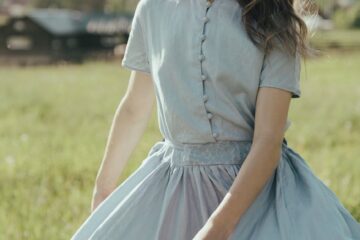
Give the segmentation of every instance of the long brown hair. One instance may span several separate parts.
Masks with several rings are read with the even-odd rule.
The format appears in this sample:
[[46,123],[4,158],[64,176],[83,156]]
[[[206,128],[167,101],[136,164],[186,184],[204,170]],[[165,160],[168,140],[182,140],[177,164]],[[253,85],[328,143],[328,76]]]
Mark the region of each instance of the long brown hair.
[[252,42],[266,52],[271,50],[278,45],[283,48],[289,53],[294,55],[297,50],[304,57],[308,56],[312,51],[307,41],[308,29],[300,14],[306,12],[305,9],[310,3],[306,0],[237,0],[243,9],[242,20],[248,35]]

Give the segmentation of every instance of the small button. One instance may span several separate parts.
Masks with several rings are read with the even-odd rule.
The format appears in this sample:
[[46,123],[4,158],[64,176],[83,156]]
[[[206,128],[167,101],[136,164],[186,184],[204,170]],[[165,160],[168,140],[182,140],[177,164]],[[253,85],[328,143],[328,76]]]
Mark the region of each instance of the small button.
[[208,96],[206,95],[203,96],[203,101],[206,102],[207,102],[208,98]]
[[216,138],[220,135],[218,133],[214,133],[211,135],[215,138]]
[[206,35],[202,35],[201,38],[202,43],[204,40],[205,42],[206,36]]
[[207,78],[207,76],[203,74],[202,73],[201,78],[204,82]]
[[209,112],[210,113],[207,113],[208,120],[209,118],[210,120],[213,116],[213,114]]
[[206,23],[210,20],[209,19],[206,15],[203,19],[204,23]]
[[202,54],[199,55],[199,60],[202,61],[205,59],[205,56]]
[[206,6],[209,7],[212,5],[212,1],[207,0],[206,2]]

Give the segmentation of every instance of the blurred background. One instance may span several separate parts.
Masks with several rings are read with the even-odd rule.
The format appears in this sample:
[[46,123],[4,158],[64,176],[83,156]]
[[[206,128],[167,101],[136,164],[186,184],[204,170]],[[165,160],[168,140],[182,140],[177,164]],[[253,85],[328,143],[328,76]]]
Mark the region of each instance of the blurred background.
[[[130,72],[122,68],[120,63],[129,32],[133,11],[138,1],[133,0],[0,0],[0,239],[68,239],[89,214],[91,197],[96,174],[102,158],[111,122],[116,108],[126,89]],[[320,56],[309,58],[303,63],[301,84],[302,98],[292,101],[289,118],[293,121],[286,135],[289,145],[304,157],[318,177],[333,190],[356,219],[360,220],[360,28],[360,0],[318,0],[308,6],[309,15],[303,16],[311,31],[310,43],[321,52]],[[155,142],[161,139],[157,124],[155,105],[152,118],[147,130],[119,180],[124,181],[139,165]]]

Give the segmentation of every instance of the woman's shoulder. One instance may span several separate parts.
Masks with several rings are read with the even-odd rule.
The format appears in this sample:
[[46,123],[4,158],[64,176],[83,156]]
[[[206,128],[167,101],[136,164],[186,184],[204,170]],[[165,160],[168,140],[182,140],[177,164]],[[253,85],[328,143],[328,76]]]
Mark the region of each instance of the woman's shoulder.
[[167,2],[175,1],[177,0],[139,0],[137,4],[137,8],[144,8],[142,9],[156,7],[162,6],[159,4],[163,4]]
[[151,15],[155,15],[153,13],[156,15],[160,15],[161,10],[162,11],[160,7],[164,5],[165,2],[173,1],[175,0],[139,0],[137,3],[134,14],[135,16],[139,16],[141,18]]
[[178,0],[139,0],[136,7],[134,14],[134,17],[139,18],[141,23],[144,27],[145,28],[149,29],[153,27],[154,26],[158,26],[159,22],[164,21],[169,14],[171,15],[170,13],[173,8],[172,6],[175,5],[176,1],[180,1]]

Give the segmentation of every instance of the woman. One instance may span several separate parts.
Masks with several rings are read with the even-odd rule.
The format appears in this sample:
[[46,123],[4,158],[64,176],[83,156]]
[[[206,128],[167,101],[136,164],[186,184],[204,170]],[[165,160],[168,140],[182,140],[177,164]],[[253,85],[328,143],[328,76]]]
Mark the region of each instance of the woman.
[[[290,125],[287,115],[291,99],[300,97],[300,60],[310,52],[306,42],[307,29],[296,11],[292,0],[269,0],[265,1],[245,0],[216,0],[212,2],[204,0],[140,0],[135,12],[122,66],[132,70],[128,89],[119,106],[114,119],[104,157],[97,176],[92,205],[92,213],[73,236],[73,240],[87,239],[162,240],[216,240],[220,239],[245,240],[360,240],[360,225],[343,206],[333,192],[314,174],[301,156],[288,146],[284,134]],[[146,127],[156,98],[159,126],[164,139],[155,143],[138,169],[117,188],[116,181]]]

